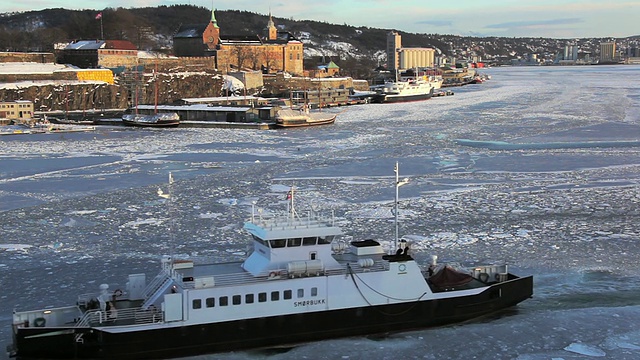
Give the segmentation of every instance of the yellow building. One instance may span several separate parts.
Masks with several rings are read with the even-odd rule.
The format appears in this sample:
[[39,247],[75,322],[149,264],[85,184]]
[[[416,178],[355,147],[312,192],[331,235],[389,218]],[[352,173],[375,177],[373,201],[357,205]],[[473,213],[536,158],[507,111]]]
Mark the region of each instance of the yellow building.
[[20,119],[27,120],[33,118],[34,110],[34,105],[32,101],[26,100],[19,100],[15,101],[0,101],[0,118],[4,118],[12,120],[16,119]]
[[408,48],[402,47],[401,36],[397,31],[392,31],[387,34],[387,44],[386,48],[387,58],[387,70],[405,70],[415,68],[433,67],[435,64],[435,50],[431,48]]
[[400,69],[409,69],[416,68],[433,67],[435,62],[435,50],[431,48],[400,48],[399,53],[399,59]]

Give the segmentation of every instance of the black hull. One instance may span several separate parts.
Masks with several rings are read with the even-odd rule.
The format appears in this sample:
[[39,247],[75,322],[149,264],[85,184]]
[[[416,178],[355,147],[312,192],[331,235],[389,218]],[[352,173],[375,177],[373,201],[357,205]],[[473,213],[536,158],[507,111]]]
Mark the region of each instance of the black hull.
[[[20,328],[16,340],[19,359],[49,358],[136,359],[152,359],[190,356],[202,354],[273,346],[321,340],[331,338],[401,331],[443,325],[468,320],[513,306],[533,295],[533,277],[523,277],[496,284],[477,295],[436,300],[370,307],[366,307],[251,319],[220,323],[188,326],[114,334],[86,328]],[[82,332],[82,342],[75,341]]]
[[156,122],[142,122],[134,121],[122,120],[123,124],[127,126],[146,127],[162,128],[171,127],[178,127],[181,123],[178,121]]

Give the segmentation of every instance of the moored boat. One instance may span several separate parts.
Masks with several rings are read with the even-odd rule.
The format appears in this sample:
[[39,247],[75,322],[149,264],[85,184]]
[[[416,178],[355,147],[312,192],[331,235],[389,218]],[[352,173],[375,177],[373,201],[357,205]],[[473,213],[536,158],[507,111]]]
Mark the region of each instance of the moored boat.
[[[99,285],[99,293],[79,295],[76,304],[62,307],[13,312],[12,328],[14,341],[9,350],[20,358],[66,358],[149,359],[186,356],[232,350],[275,346],[337,337],[382,333],[439,325],[471,319],[515,305],[532,296],[533,277],[519,277],[509,272],[506,265],[477,266],[467,270],[436,262],[435,256],[430,264],[421,265],[413,257],[408,243],[400,241],[390,254],[384,250],[380,242],[370,239],[345,242],[334,217],[311,213],[302,217],[297,215],[294,205],[295,188],[288,193],[288,212],[271,215],[252,208],[251,217],[244,226],[253,246],[253,252],[242,262],[196,264],[192,261],[162,257],[159,274],[148,283],[144,274],[130,274],[125,287],[113,289],[107,284]],[[398,180],[396,165],[396,186],[405,183]]]
[[396,81],[387,81],[383,86],[371,87],[376,93],[371,98],[371,102],[378,103],[386,103],[401,102],[425,100],[431,98],[434,92],[434,86],[431,82],[421,78]]
[[149,127],[176,127],[180,125],[180,119],[177,113],[172,112],[170,113],[158,113],[149,115],[135,114],[126,114],[122,116],[122,120],[123,124],[130,126]]
[[303,105],[300,109],[285,108],[278,110],[275,116],[275,125],[278,127],[298,127],[333,124],[336,120],[337,114],[318,111],[311,111],[307,105]]

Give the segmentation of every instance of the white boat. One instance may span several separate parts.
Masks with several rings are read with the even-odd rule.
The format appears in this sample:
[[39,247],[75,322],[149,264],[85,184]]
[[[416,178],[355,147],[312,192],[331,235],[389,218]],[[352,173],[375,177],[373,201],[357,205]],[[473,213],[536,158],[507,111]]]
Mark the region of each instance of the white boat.
[[333,124],[336,120],[337,114],[318,111],[311,111],[308,105],[304,105],[299,109],[283,108],[278,111],[275,116],[275,125],[278,127],[298,127]]
[[[187,356],[233,350],[277,346],[337,337],[392,332],[464,321],[516,305],[533,294],[532,276],[520,277],[508,272],[507,265],[489,265],[463,269],[443,264],[419,264],[412,256],[409,243],[398,241],[396,220],[395,248],[388,252],[378,241],[367,239],[345,242],[333,216],[311,213],[299,216],[294,207],[294,188],[289,193],[288,211],[280,215],[252,210],[251,218],[244,226],[254,251],[242,262],[197,264],[187,259],[161,258],[159,274],[148,282],[144,274],[130,274],[124,287],[111,288],[108,284],[100,285],[98,294],[79,294],[76,304],[23,311],[14,311],[12,325],[14,343],[9,346],[10,353],[20,358],[63,358],[150,359]],[[407,181],[399,181],[396,165],[396,189]]]
[[374,86],[370,88],[376,92],[371,98],[371,101],[377,103],[387,103],[425,100],[432,97],[435,88],[433,83],[421,77],[395,81],[387,81],[381,86]]

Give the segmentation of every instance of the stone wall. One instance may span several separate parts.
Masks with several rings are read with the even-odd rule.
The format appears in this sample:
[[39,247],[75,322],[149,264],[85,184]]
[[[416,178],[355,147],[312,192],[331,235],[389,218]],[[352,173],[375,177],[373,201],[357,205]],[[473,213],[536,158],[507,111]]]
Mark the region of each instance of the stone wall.
[[302,90],[311,89],[315,90],[320,89],[342,89],[369,90],[369,86],[367,80],[355,80],[349,77],[335,78],[325,78],[321,79],[315,78],[297,77],[286,78],[281,74],[270,76],[264,76],[264,82],[265,92],[269,94],[280,95],[285,95],[291,90]]
[[47,63],[52,63],[56,61],[54,53],[32,53],[10,52],[0,52],[0,62],[24,62]]
[[[136,90],[130,84],[126,84],[120,79],[116,79],[116,84],[98,83],[78,83],[73,72],[74,83],[66,84],[62,82],[24,87],[8,87],[0,88],[0,98],[6,101],[25,100],[30,100],[34,102],[35,111],[71,111],[97,109],[125,109],[131,106],[128,99],[132,97],[130,93]],[[222,85],[221,76],[211,73],[159,73],[157,77],[159,104],[169,104],[183,98],[220,96]],[[153,74],[147,72],[141,80],[138,90],[138,104],[155,104],[156,90]]]
[[138,64],[144,66],[146,72],[152,72],[157,66],[158,72],[165,73],[177,72],[196,71],[204,71],[213,72],[216,68],[216,58],[212,56],[210,57],[183,57],[175,58],[177,57],[165,58],[138,58]]

